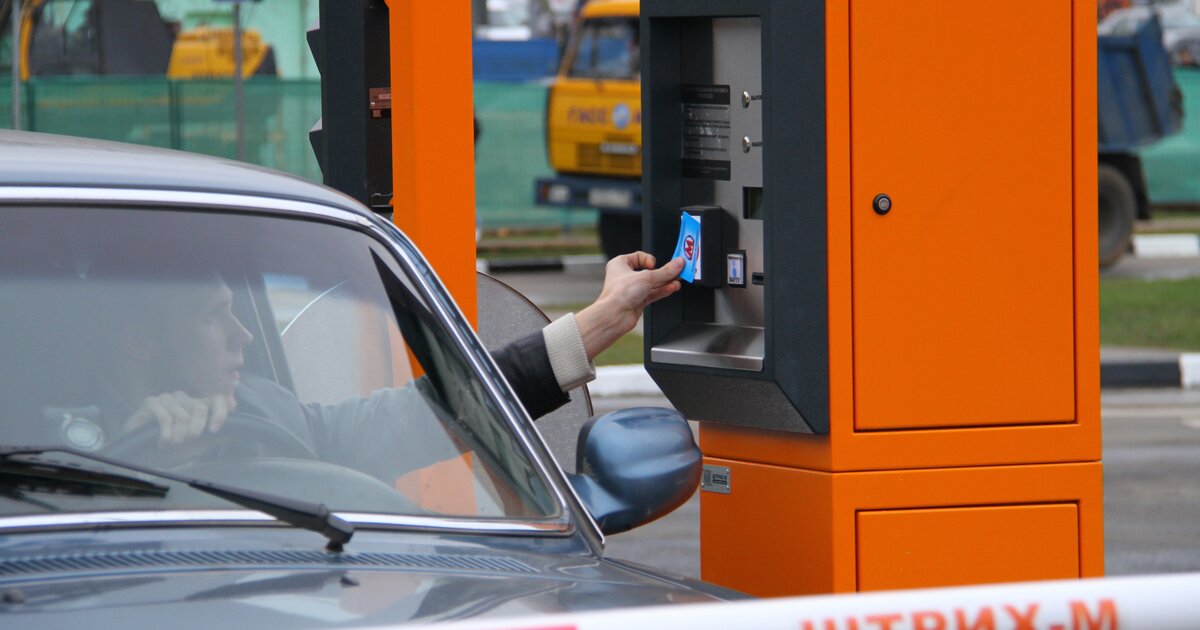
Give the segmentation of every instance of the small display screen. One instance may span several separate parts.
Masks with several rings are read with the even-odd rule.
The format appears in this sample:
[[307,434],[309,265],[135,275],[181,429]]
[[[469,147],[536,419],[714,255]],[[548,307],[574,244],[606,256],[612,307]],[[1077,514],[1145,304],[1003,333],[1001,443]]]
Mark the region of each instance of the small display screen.
[[762,187],[745,187],[743,190],[743,217],[747,219],[762,220]]

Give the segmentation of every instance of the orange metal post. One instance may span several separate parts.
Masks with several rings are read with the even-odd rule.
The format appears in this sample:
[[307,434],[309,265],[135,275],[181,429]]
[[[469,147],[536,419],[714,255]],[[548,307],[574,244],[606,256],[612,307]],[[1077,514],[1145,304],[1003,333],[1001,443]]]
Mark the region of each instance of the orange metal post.
[[[730,467],[730,494],[704,492],[701,503],[702,578],[756,595],[780,595],[1102,575],[1103,569],[1102,487],[1100,438],[1096,194],[1097,145],[1095,9],[1091,0],[1009,2],[1000,13],[985,2],[846,0],[826,2],[826,41],[830,434],[813,436],[703,423],[700,442],[708,464]],[[895,202],[891,213],[880,217],[871,207],[874,195],[887,192]]]
[[477,322],[475,251],[475,193],[474,170],[471,11],[469,2],[425,2],[418,0],[387,0],[391,39],[392,146],[393,150],[394,221],[419,247],[470,321]]

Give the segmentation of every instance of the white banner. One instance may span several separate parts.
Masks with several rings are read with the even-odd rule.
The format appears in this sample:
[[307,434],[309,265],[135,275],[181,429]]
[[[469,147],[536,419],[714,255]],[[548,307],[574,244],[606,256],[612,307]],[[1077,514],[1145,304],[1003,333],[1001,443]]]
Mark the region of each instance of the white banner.
[[597,630],[602,629],[777,630],[1175,630],[1200,628],[1200,573],[1140,577],[1060,581],[809,597],[795,597],[730,603],[631,608],[589,613],[544,615],[437,625],[441,630]]

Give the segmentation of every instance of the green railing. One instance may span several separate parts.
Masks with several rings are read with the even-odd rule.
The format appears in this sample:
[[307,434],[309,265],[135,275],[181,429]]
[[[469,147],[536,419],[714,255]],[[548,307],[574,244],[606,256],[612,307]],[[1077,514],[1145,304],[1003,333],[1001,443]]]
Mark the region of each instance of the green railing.
[[[236,138],[234,90],[230,81],[168,81],[164,79],[63,77],[38,79],[24,84],[22,98],[23,128],[36,131],[137,143],[232,158],[236,157]],[[320,115],[319,82],[252,79],[245,83],[247,161],[320,181],[320,173],[307,139],[307,131]],[[10,112],[11,92],[0,97],[3,114]],[[4,127],[11,127],[11,114],[2,116]]]
[[[23,129],[138,143],[232,158],[236,155],[233,88],[229,81],[169,81],[157,78],[62,77],[37,79],[23,84]],[[543,129],[546,87],[541,84],[475,82],[475,109],[482,131],[476,150],[476,193],[479,224],[485,228],[518,227],[568,227],[594,224],[596,213],[543,208],[532,205],[534,178],[550,174],[546,161]],[[245,83],[247,161],[319,181],[320,174],[306,133],[320,114],[320,93],[318,81],[254,78]],[[1155,203],[1200,204],[1200,105],[1200,70],[1179,68],[1175,72],[1188,111],[1182,132],[1142,151],[1151,198]],[[10,127],[10,92],[0,89],[0,128]],[[5,87],[10,79],[0,76]]]
[[478,216],[483,227],[528,226],[570,227],[584,225],[595,226],[597,214],[593,211],[553,209],[533,205],[534,178],[552,174],[546,158],[544,123],[547,87],[543,85],[476,81],[474,85],[475,111],[482,131],[476,147],[476,195]]
[[[234,90],[230,81],[170,81],[160,78],[93,77],[52,77],[33,80],[22,85],[22,127],[28,130],[137,143],[232,158],[236,156]],[[594,225],[595,213],[539,208],[532,204],[534,177],[550,173],[545,159],[543,123],[546,87],[534,84],[476,82],[476,114],[483,130],[476,151],[477,212],[482,228]],[[247,161],[320,181],[320,172],[308,141],[308,131],[320,114],[319,81],[254,78],[245,83]],[[11,92],[0,87],[0,128],[11,128]],[[9,77],[0,77],[5,87],[11,83]]]

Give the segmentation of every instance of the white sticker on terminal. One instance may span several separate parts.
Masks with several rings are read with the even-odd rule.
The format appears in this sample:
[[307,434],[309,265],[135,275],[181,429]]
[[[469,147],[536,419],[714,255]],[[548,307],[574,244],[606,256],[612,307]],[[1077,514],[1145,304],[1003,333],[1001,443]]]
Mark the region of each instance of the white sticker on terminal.
[[727,285],[735,287],[745,287],[746,283],[745,274],[745,255],[743,252],[727,253],[727,276],[726,281]]

